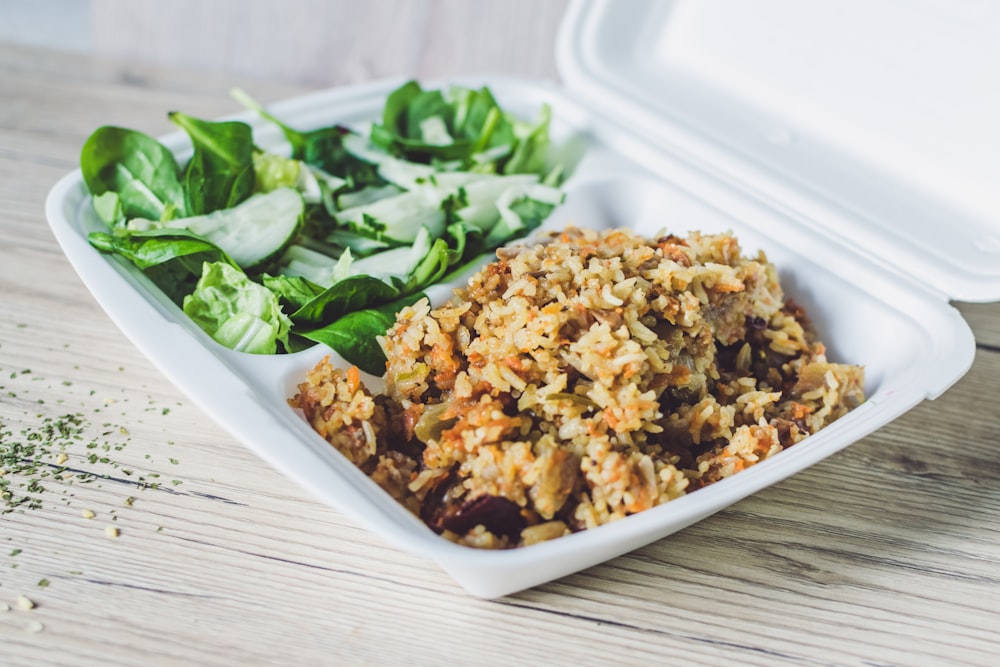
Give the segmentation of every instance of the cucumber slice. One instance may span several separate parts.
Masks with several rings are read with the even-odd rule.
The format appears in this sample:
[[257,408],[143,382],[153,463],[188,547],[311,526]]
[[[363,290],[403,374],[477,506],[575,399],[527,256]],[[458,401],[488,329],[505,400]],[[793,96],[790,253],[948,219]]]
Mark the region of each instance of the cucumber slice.
[[443,234],[446,218],[440,199],[436,198],[436,192],[404,192],[395,196],[382,199],[367,205],[344,210],[337,213],[335,217],[338,223],[357,233],[379,240],[387,240],[396,245],[413,243],[422,227],[427,227],[435,238]]
[[429,116],[420,122],[419,126],[422,139],[426,144],[444,146],[454,143],[455,139],[451,135],[444,120],[441,116]]
[[327,288],[351,274],[352,255],[349,249],[345,250],[338,260],[327,255],[302,246],[293,244],[287,248],[281,258],[279,271],[281,275],[302,277],[319,286]]
[[400,194],[403,191],[398,187],[392,184],[383,186],[370,186],[354,192],[349,192],[338,195],[336,199],[337,207],[342,210],[367,205],[379,200]]
[[406,190],[411,190],[427,181],[435,174],[436,170],[432,166],[407,161],[395,157],[383,151],[363,137],[356,134],[349,134],[343,137],[343,146],[348,153],[363,161],[377,165],[380,176],[387,181]]
[[469,206],[459,209],[455,212],[458,219],[471,227],[475,227],[484,232],[489,232],[499,219],[500,214],[496,206],[495,202],[488,202],[473,206]]
[[338,254],[340,248],[347,248],[357,257],[365,257],[388,249],[393,246],[387,241],[375,239],[346,229],[336,229],[323,238],[325,243],[336,247],[329,250],[334,254]]
[[165,222],[136,219],[128,222],[128,228],[134,230],[158,229],[184,229],[199,235],[216,245],[225,252],[244,270],[253,269],[278,256],[294,239],[302,223],[304,203],[301,195],[292,188],[282,187],[269,192],[253,195],[239,204],[229,209],[221,209],[205,215],[170,220]]
[[417,233],[412,245],[395,248],[371,255],[365,258],[354,261],[350,268],[351,274],[363,274],[378,278],[391,284],[393,276],[405,282],[413,271],[419,266],[431,249],[433,244],[431,233],[426,227],[422,227]]
[[[500,217],[485,239],[486,247],[496,247],[537,227],[546,216],[564,200],[564,193],[557,188],[540,184],[531,184],[523,186],[512,187],[506,190],[497,198],[496,207]],[[519,203],[536,214],[526,221],[516,209]]]
[[490,174],[461,171],[443,171],[433,175],[433,177],[429,179],[432,186],[443,188],[449,191],[456,191],[460,188],[466,186],[470,183],[485,179],[493,178],[494,176]]
[[519,191],[524,190],[539,182],[539,177],[534,174],[519,174],[503,176],[491,175],[473,181],[463,186],[468,207],[489,204],[497,204],[503,194],[513,190]]
[[[539,181],[538,176],[533,174],[532,175],[488,176],[471,182],[463,186],[466,205],[455,212],[457,218],[470,226],[478,228],[485,233],[489,233],[505,214],[504,209],[517,198],[526,196],[530,192],[539,192],[541,197],[550,198],[554,196]],[[512,218],[505,227],[506,231],[497,234],[514,233],[516,226]]]
[[371,255],[354,262],[351,268],[352,275],[367,275],[392,284],[390,279],[394,276],[404,280],[408,274],[406,263],[410,262],[411,248],[402,246]]
[[324,203],[328,209],[333,208],[336,197],[335,193],[347,184],[346,180],[332,175],[317,167],[302,163],[296,188],[301,194],[305,203]]

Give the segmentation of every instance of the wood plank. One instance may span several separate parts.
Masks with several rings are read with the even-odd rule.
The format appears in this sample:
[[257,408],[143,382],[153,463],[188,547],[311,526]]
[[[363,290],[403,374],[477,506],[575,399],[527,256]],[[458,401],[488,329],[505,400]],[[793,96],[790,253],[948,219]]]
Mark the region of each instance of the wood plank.
[[977,344],[990,347],[991,349],[1000,350],[1000,305],[993,303],[980,304],[964,303],[957,303],[956,306],[973,329],[976,337]]

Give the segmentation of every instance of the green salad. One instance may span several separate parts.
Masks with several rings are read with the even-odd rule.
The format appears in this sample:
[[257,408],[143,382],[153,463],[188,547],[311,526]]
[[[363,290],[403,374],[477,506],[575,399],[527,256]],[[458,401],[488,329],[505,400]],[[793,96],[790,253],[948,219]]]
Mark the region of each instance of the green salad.
[[91,233],[88,241],[100,251],[118,255],[135,264],[212,338],[230,349],[257,354],[288,353],[322,342],[364,371],[381,376],[386,361],[376,339],[392,325],[398,310],[422,297],[425,288],[465,268],[491,250],[536,228],[562,200],[559,169],[548,166],[550,111],[545,105],[534,122],[522,121],[501,109],[488,88],[453,87],[428,91],[412,80],[391,92],[380,117],[363,131],[337,125],[302,131],[284,124],[239,90],[233,96],[281,129],[291,149],[278,154],[255,145],[251,125],[237,121],[207,121],[172,111],[167,117],[188,134],[194,152],[183,165],[157,139],[133,130],[111,126],[99,127],[82,146],[80,165],[95,211],[109,230]]

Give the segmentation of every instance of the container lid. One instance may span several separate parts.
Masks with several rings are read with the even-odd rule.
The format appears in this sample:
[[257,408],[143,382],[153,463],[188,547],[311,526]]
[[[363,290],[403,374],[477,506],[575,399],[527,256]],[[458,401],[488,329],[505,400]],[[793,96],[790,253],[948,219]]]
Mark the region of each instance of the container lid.
[[803,3],[795,0],[758,0],[752,3],[715,0],[636,0],[626,3],[603,0],[575,0],[561,27],[557,51],[560,74],[568,88],[608,115],[617,116],[658,143],[697,158],[707,167],[791,211],[818,234],[895,268],[947,298],[971,301],[1000,300],[1000,5],[990,0],[833,0]]

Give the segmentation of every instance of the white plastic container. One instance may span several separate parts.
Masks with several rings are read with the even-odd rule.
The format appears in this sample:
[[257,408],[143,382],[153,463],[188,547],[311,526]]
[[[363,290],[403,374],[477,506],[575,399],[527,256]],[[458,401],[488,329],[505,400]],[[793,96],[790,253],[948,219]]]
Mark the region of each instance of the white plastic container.
[[[952,66],[998,71],[1000,39],[982,40],[956,54],[943,71],[937,58],[915,48],[931,36],[945,42],[927,4],[840,2],[803,4],[787,0],[735,3],[635,0],[629,3],[577,2],[568,12],[557,48],[565,88],[518,80],[461,80],[454,83],[489,85],[503,107],[530,118],[544,101],[553,107],[553,143],[582,149],[583,158],[567,184],[567,200],[545,226],[630,226],[643,233],[732,230],[748,252],[763,248],[778,267],[786,292],[808,310],[833,360],[865,365],[867,401],[853,412],[795,447],[719,483],[618,522],[530,547],[506,551],[485,551],[454,545],[433,533],[313,432],[286,403],[307,371],[330,351],[320,346],[292,355],[263,357],[232,352],[216,344],[132,266],[96,252],[86,241],[87,232],[100,228],[78,170],[54,185],[45,207],[50,224],[71,263],[110,317],[170,380],[247,447],[323,500],[395,545],[432,560],[475,596],[496,597],[560,577],[658,540],[821,460],[950,387],[971,365],[975,348],[970,329],[947,299],[990,300],[1000,299],[1000,195],[997,153],[1000,101],[996,84],[972,103],[968,90],[952,80]],[[270,110],[291,125],[302,128],[371,120],[399,80],[321,92],[275,105]],[[996,36],[998,23],[960,14],[979,5],[949,2],[940,8],[970,33]],[[279,131],[249,115],[242,115],[254,128],[258,145],[280,145]],[[176,133],[162,140],[184,159],[187,138]],[[927,88],[947,91],[953,105],[923,100]],[[891,24],[901,31],[890,44],[877,27]],[[430,293],[439,302],[451,292],[443,285]],[[893,69],[901,59],[914,69]]]

